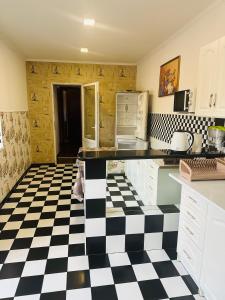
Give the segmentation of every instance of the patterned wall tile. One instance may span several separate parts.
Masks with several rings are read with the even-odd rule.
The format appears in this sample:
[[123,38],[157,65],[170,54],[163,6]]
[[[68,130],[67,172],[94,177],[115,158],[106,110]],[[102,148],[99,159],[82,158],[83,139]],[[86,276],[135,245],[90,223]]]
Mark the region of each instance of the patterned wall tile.
[[30,165],[31,161],[30,148],[30,133],[28,116],[28,112],[0,112],[0,117],[2,120],[3,140],[4,148],[0,152],[0,202],[4,198],[24,172]]
[[204,148],[207,144],[208,135],[207,137],[207,130],[208,126],[215,125],[215,119],[208,117],[201,117],[192,115],[176,114],[164,114],[152,113],[148,116],[150,121],[149,128],[150,136],[167,143],[170,143],[172,136],[174,131],[179,130],[187,130],[193,133],[201,133],[203,137],[203,141],[202,145]]

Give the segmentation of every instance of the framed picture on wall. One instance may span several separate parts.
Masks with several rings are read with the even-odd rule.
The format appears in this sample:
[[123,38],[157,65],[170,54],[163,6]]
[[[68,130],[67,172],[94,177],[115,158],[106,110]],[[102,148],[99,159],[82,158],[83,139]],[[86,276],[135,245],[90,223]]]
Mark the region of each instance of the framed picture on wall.
[[172,95],[179,89],[179,85],[180,65],[180,56],[177,56],[171,60],[162,65],[161,65],[160,69],[159,88],[159,97],[167,96]]

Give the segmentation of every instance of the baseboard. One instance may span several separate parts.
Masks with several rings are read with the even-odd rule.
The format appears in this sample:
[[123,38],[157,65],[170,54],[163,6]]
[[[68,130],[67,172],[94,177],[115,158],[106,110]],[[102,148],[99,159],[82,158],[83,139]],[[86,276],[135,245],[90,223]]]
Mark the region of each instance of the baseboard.
[[56,166],[56,164],[54,163],[32,163],[30,167],[40,167],[42,165],[48,165],[52,167]]
[[24,176],[26,175],[32,164],[26,169],[26,170],[20,177],[10,191],[3,199],[0,204],[0,209],[1,209],[3,205],[4,205],[6,201],[11,195],[17,187],[21,182]]
[[57,159],[57,163],[60,164],[75,164],[77,160],[77,157],[76,156],[72,157],[59,157],[58,155]]

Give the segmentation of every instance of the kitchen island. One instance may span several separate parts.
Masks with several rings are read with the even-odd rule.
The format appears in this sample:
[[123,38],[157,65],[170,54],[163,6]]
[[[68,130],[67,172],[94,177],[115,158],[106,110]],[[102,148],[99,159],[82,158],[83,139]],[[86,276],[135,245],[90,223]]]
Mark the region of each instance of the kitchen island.
[[[175,153],[168,150],[158,150],[150,149],[148,150],[135,150],[95,151],[84,151],[79,153],[79,159],[84,161],[84,190],[85,212],[86,254],[101,253],[106,253],[107,224],[106,207],[106,188],[107,184],[106,179],[106,160],[135,160],[170,159],[200,158],[203,157],[210,158],[221,157],[225,157],[225,154],[221,153],[201,153],[197,154],[193,153]],[[127,223],[127,216],[121,221]],[[134,230],[131,235],[134,235],[138,232]],[[143,237],[141,243],[143,247]],[[177,211],[173,212],[177,214]],[[137,233],[141,234],[141,231]]]

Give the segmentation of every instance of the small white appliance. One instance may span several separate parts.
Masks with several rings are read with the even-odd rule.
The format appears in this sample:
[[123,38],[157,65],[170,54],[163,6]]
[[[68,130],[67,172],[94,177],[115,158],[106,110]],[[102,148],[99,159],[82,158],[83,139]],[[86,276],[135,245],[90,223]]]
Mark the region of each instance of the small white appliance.
[[193,113],[195,110],[195,97],[194,92],[189,89],[185,90],[183,90],[181,91],[175,92],[174,97],[174,106],[173,110],[174,112]]
[[180,152],[184,153],[191,149],[192,146],[194,142],[194,135],[191,133],[192,132],[179,130],[174,132],[171,141],[171,150],[176,152]]

